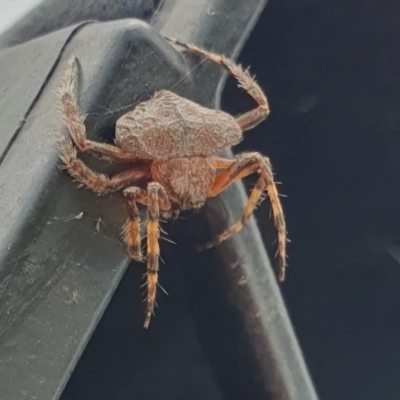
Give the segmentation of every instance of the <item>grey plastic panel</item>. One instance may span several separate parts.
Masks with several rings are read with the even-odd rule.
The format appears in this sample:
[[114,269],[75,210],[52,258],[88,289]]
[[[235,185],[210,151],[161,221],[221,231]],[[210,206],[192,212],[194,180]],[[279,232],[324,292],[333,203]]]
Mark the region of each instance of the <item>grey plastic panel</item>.
[[[83,110],[89,113],[87,124],[90,137],[112,140],[114,122],[127,108],[152,95],[156,89],[167,88],[207,106],[217,107],[222,86],[221,71],[190,56],[184,58],[155,31],[139,21],[126,20],[104,24],[89,24],[72,33],[59,32],[34,41],[48,40],[54,34],[69,37],[67,46],[60,42],[60,56],[46,74],[48,79],[34,104],[21,129],[11,134],[14,139],[0,166],[0,185],[5,195],[0,198],[0,212],[4,228],[1,239],[0,302],[0,385],[9,399],[22,399],[28,396],[45,400],[58,397],[120,280],[127,266],[126,252],[118,238],[124,216],[124,205],[120,195],[97,198],[90,192],[80,189],[64,174],[58,171],[53,133],[64,129],[57,111],[57,92],[67,60],[73,55],[78,57],[80,64],[80,102]],[[161,306],[148,334],[141,329],[142,311],[140,281],[142,266],[133,262],[138,285],[131,290],[132,345],[136,347],[137,362],[142,360],[151,372],[160,361],[151,351],[155,343],[163,342],[162,349],[170,354],[197,354],[198,362],[202,362],[213,391],[230,399],[242,398],[245,393],[253,398],[296,399],[316,397],[309,379],[254,219],[241,234],[214,250],[199,254],[194,252],[195,244],[220,231],[226,224],[236,219],[245,201],[243,187],[237,184],[218,200],[211,202],[200,216],[170,230],[179,243],[179,247],[164,247],[166,269],[171,268],[161,279],[171,296],[160,301]],[[265,3],[256,1],[241,3],[210,2],[201,4],[177,1],[164,3],[152,21],[162,34],[174,36],[231,56],[237,54]],[[191,345],[191,352],[180,344]],[[101,167],[96,160],[91,165]]]

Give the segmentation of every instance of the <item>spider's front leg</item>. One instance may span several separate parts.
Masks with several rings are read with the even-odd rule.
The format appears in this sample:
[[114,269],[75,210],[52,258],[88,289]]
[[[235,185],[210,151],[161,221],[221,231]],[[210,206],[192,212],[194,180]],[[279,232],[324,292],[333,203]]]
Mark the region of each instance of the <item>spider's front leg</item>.
[[77,61],[74,57],[69,63],[66,74],[64,84],[61,89],[61,110],[67,127],[75,146],[82,152],[86,151],[103,156],[110,161],[118,161],[125,162],[134,161],[134,157],[126,153],[118,147],[104,143],[100,143],[93,141],[87,139],[84,121],[85,117],[80,110],[76,96],[77,89],[78,69]]
[[147,206],[147,255],[146,284],[147,288],[146,305],[144,328],[148,328],[154,310],[158,280],[159,260],[160,251],[159,246],[159,222],[160,210],[167,211],[171,209],[171,204],[168,199],[166,192],[162,185],[156,182],[150,182],[147,186],[147,190],[136,187],[130,187],[124,190],[124,195],[127,201],[127,206],[128,218],[124,226],[123,231],[124,242],[127,244],[129,253],[134,260],[141,261],[142,257],[141,251],[140,218],[137,203]]
[[159,260],[160,249],[159,248],[159,222],[160,210],[168,211],[171,207],[171,203],[169,201],[165,190],[160,183],[152,182],[147,185],[147,270],[146,272],[147,288],[146,309],[145,314],[144,328],[148,329],[151,317],[154,311],[155,302],[158,278]]
[[244,209],[241,219],[230,228],[218,236],[215,241],[204,246],[209,248],[227,239],[233,234],[241,230],[252,214],[264,192],[266,190],[270,200],[273,218],[278,238],[277,251],[276,255],[279,261],[279,280],[283,281],[285,276],[286,260],[286,226],[284,216],[277,189],[274,181],[270,163],[268,158],[258,153],[247,153],[239,155],[235,160],[215,159],[215,167],[219,169],[224,169],[224,171],[217,175],[211,188],[208,193],[208,197],[213,197],[219,194],[233,182],[243,178],[253,173],[258,173],[260,176],[248,199],[247,203]]
[[132,184],[138,181],[148,179],[150,175],[150,167],[147,165],[135,167],[122,172],[115,175],[111,178],[104,174],[96,172],[91,169],[84,164],[83,161],[77,158],[77,151],[69,138],[59,135],[58,138],[58,148],[59,156],[63,164],[63,169],[66,169],[72,177],[76,179],[81,185],[89,188],[100,195],[109,192],[119,190]]
[[137,261],[143,261],[141,249],[140,217],[137,203],[147,204],[147,193],[145,190],[138,187],[130,187],[125,189],[123,193],[126,199],[127,205],[127,211],[128,217],[122,232],[124,242],[125,242],[128,248],[128,252],[131,258]]

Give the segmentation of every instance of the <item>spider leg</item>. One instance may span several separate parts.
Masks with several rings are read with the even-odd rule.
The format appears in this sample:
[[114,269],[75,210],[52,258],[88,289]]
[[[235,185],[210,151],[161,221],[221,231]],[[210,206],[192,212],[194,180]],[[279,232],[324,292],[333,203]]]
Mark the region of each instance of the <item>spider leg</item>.
[[152,182],[147,185],[147,264],[146,279],[147,291],[146,306],[144,326],[146,330],[149,326],[150,320],[154,310],[158,278],[159,260],[160,249],[159,248],[159,234],[160,230],[159,225],[159,221],[160,209],[164,210],[168,210],[171,206],[164,188],[158,183]]
[[111,178],[104,174],[95,172],[86,166],[81,160],[77,158],[77,150],[69,139],[59,134],[58,139],[58,149],[60,158],[63,164],[63,168],[67,170],[71,176],[77,180],[80,184],[89,188],[100,195],[109,192],[118,190],[140,180],[149,178],[150,174],[150,170],[149,166],[141,166],[124,171],[115,175]]
[[249,74],[248,70],[244,70],[241,66],[236,64],[232,61],[224,56],[209,52],[192,44],[187,44],[174,38],[165,38],[172,43],[183,47],[191,52],[200,54],[209,60],[223,67],[237,80],[239,84],[238,86],[243,89],[254,99],[258,106],[258,107],[237,117],[236,120],[243,131],[248,130],[256,126],[264,120],[268,115],[270,111],[267,99],[265,95],[253,77]]
[[[273,177],[271,166],[268,158],[258,153],[249,153],[240,155],[234,161],[226,160],[227,165],[230,161],[230,166],[222,172],[216,176],[213,184],[208,193],[208,197],[214,197],[220,193],[233,182],[253,173],[258,173],[260,176],[247,201],[241,219],[231,227],[219,235],[215,241],[204,246],[209,248],[227,239],[233,234],[241,230],[252,214],[260,200],[265,189],[266,190],[271,204],[272,214],[277,232],[278,241],[276,254],[279,264],[279,280],[283,281],[285,276],[286,260],[286,226],[283,212],[278,193]],[[222,161],[218,158],[214,164],[221,165]]]
[[218,170],[224,170],[228,168],[234,163],[237,161],[235,160],[227,159],[219,157],[214,157],[213,163],[214,161],[214,167]]
[[86,129],[84,123],[85,116],[82,113],[80,109],[76,98],[78,70],[77,60],[74,57],[70,62],[66,74],[64,84],[61,89],[61,108],[66,126],[75,145],[81,152],[86,152],[86,151],[104,156],[107,160],[126,162],[131,162],[135,160],[133,156],[124,152],[123,150],[118,147],[104,143],[100,143],[86,139]]
[[131,258],[137,261],[143,261],[141,250],[140,217],[137,202],[144,204],[147,204],[147,193],[145,190],[138,187],[130,187],[125,189],[123,193],[126,199],[127,205],[127,211],[128,217],[123,228],[123,240],[127,245],[129,254]]

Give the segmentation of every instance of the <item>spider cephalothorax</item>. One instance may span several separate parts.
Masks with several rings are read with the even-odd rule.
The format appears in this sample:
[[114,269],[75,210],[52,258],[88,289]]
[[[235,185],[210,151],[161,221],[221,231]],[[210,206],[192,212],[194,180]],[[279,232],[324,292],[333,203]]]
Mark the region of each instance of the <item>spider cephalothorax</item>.
[[[197,53],[228,70],[239,82],[239,86],[252,96],[258,107],[235,118],[223,111],[206,108],[166,90],[162,90],[121,117],[116,123],[115,146],[87,140],[84,120],[76,98],[78,68],[76,58],[71,61],[61,93],[61,108],[71,139],[59,136],[58,147],[63,166],[77,181],[99,194],[122,190],[126,200],[128,217],[123,229],[123,236],[131,258],[142,261],[140,219],[138,204],[147,207],[147,295],[144,327],[148,328],[151,316],[154,310],[159,266],[159,217],[168,218],[176,217],[181,210],[201,208],[206,199],[217,195],[233,182],[254,173],[258,174],[259,178],[248,200],[240,220],[215,240],[213,244],[223,241],[242,228],[253,212],[265,190],[269,196],[275,226],[277,230],[277,256],[279,263],[279,279],[283,281],[286,264],[286,231],[284,218],[273,176],[269,159],[258,153],[243,153],[232,159],[219,158],[217,154],[225,148],[236,144],[241,140],[243,131],[253,128],[266,118],[269,113],[268,102],[260,87],[248,73],[228,59],[174,39],[167,40],[184,47],[189,51]],[[112,161],[132,163],[132,167],[111,177],[91,170],[77,157],[77,150],[90,152]]]

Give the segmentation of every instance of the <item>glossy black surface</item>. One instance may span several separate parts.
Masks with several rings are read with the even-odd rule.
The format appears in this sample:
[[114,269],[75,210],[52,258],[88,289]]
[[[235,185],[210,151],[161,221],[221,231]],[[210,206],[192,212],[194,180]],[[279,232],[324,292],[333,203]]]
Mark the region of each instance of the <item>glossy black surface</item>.
[[[399,261],[400,207],[399,152],[400,148],[399,85],[400,55],[398,49],[400,33],[400,2],[368,0],[361,2],[316,1],[270,1],[239,58],[246,65],[253,65],[252,69],[269,96],[272,111],[266,124],[246,137],[239,150],[257,149],[271,156],[281,192],[288,197],[282,199],[286,213],[290,240],[288,276],[282,290],[309,369],[321,399],[327,400],[348,399],[397,399],[400,395],[400,308],[400,276]],[[223,106],[237,111],[236,105],[225,102]],[[233,92],[229,89],[222,98],[228,100]],[[257,214],[260,218],[265,212],[261,206]]]

